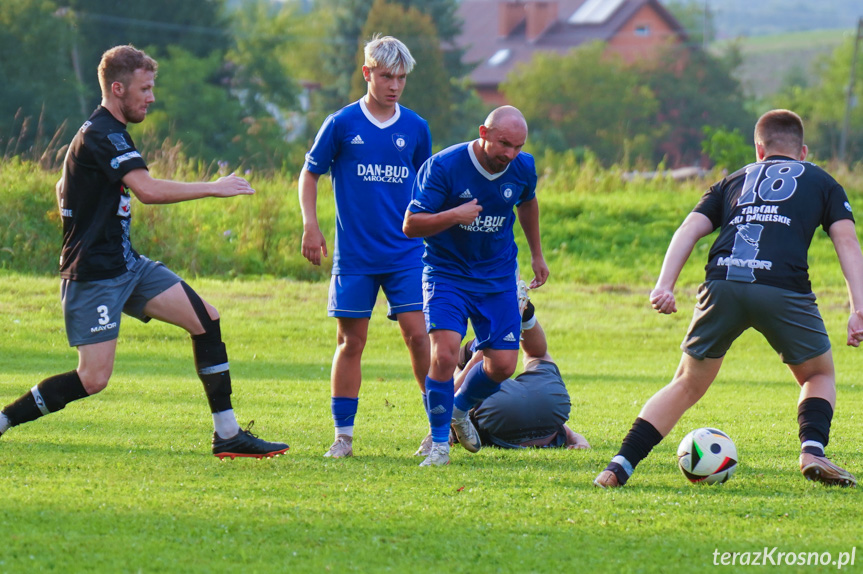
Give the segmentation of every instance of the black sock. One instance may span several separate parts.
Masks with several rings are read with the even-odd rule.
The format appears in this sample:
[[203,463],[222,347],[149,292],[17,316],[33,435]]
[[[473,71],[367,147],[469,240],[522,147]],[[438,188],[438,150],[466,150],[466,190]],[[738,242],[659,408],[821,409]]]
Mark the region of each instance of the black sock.
[[649,422],[638,417],[624,439],[620,450],[606,469],[614,472],[618,480],[619,484],[623,485],[631,475],[639,462],[648,456],[653,447],[657,445],[663,438],[660,432]]
[[68,403],[88,396],[76,371],[72,371],[45,379],[11,404],[6,406],[2,411],[8,418],[11,426],[15,426],[32,421],[46,414],[62,410]]
[[817,456],[824,456],[824,448],[828,445],[831,422],[833,415],[833,409],[826,399],[815,397],[804,399],[798,406],[798,417],[799,431],[798,435],[802,446],[802,452],[813,454]]

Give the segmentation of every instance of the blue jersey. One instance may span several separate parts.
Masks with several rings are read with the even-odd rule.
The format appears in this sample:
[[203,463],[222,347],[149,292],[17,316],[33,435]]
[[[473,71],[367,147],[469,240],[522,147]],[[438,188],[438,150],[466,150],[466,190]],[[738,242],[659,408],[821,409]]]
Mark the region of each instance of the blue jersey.
[[521,152],[501,173],[491,174],[483,168],[474,154],[473,141],[455,145],[432,156],[420,169],[414,187],[409,210],[414,213],[439,213],[475,199],[483,209],[471,225],[456,225],[437,234],[425,238],[425,252],[423,256],[425,281],[447,283],[465,289],[487,293],[500,292],[515,288],[514,280],[517,264],[517,247],[514,240],[513,227],[516,217],[512,208],[535,198],[537,178],[533,156]]
[[427,122],[414,112],[397,104],[392,118],[382,123],[375,119],[360,100],[331,115],[324,122],[306,159],[304,168],[315,174],[325,174],[330,168],[335,196],[336,216],[335,246],[333,252],[333,274],[372,274],[389,273],[420,266],[423,246],[421,239],[407,238],[402,231],[404,212],[410,200],[411,190],[417,171],[431,153],[431,136]]

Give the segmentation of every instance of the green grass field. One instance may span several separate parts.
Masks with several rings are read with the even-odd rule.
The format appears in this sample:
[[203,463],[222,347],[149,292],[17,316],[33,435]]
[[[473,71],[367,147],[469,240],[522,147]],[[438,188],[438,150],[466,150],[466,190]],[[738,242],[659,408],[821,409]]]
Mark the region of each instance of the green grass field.
[[[572,396],[572,427],[593,443],[592,451],[484,450],[473,456],[455,447],[449,468],[420,468],[413,452],[426,432],[426,422],[398,330],[377,308],[367,349],[353,460],[329,460],[322,457],[332,439],[328,379],[336,325],[325,317],[326,284],[276,280],[234,281],[194,280],[193,285],[221,311],[234,379],[234,406],[242,422],[255,419],[255,431],[265,438],[288,440],[292,451],[278,459],[219,461],[209,454],[211,423],[203,391],[194,374],[188,337],[176,328],[124,318],[114,376],[106,391],[33,423],[15,428],[0,438],[0,572],[691,572],[713,567],[715,552],[777,552],[857,553],[862,509],[859,489],[828,488],[804,481],[797,468],[796,385],[764,340],[748,332],[734,345],[713,388],[641,466],[625,490],[601,491],[590,483],[616,450],[643,402],[670,378],[679,358],[678,345],[690,318],[694,286],[679,289],[680,314],[659,317],[646,305],[647,286],[629,288],[552,281],[532,297]],[[66,346],[56,280],[0,272],[0,316],[5,340],[0,355],[0,404],[7,403],[47,376],[76,367],[75,352]],[[845,293],[836,283],[837,265],[826,260],[812,265],[831,280],[816,290],[833,342],[839,382],[839,400],[828,453],[859,476],[863,470],[863,386],[857,375],[862,351],[844,347]],[[710,425],[725,430],[735,440],[742,462],[730,483],[716,487],[690,485],[675,466],[676,443],[692,428]],[[836,571],[837,564],[805,568],[813,572]]]

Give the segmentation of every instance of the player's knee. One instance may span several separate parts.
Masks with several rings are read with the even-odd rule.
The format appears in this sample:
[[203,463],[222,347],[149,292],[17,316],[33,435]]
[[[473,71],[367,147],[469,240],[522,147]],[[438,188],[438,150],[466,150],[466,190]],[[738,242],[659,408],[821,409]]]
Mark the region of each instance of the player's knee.
[[190,331],[193,338],[215,332],[220,336],[219,327],[219,314],[215,307],[204,301],[188,284],[183,281],[181,285],[186,294],[191,305],[204,331],[202,334],[196,334]]
[[504,354],[496,354],[492,357],[487,355],[483,363],[483,368],[489,378],[499,383],[511,377],[515,371],[519,356],[515,353],[506,353]]
[[366,337],[348,333],[340,333],[338,337],[337,346],[337,352],[346,355],[362,355],[366,342]]
[[345,340],[341,346],[342,352],[352,355],[360,355],[363,353],[366,343],[366,339],[358,337],[350,337]]
[[90,370],[78,368],[78,374],[82,385],[88,394],[92,395],[102,391],[107,387],[111,375],[111,371],[93,369]]
[[515,371],[515,364],[505,363],[507,364],[493,364],[491,368],[485,367],[487,375],[493,380],[499,383],[511,377]]
[[217,321],[220,317],[218,310],[214,306],[207,302],[202,300],[204,303],[207,314],[212,321]]
[[438,373],[453,373],[457,365],[457,354],[453,354],[439,351],[432,357],[431,364],[431,371]]
[[703,397],[710,385],[709,383],[690,376],[676,377],[670,385],[677,395],[687,404],[694,404]]
[[423,331],[422,333],[405,333],[404,338],[406,345],[412,354],[416,355],[419,354],[428,354],[430,346],[427,334]]

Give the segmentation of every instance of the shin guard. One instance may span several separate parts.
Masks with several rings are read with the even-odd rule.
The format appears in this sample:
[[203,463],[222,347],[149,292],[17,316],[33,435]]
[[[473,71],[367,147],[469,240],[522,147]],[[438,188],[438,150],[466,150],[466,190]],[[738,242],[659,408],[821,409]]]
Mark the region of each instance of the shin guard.
[[191,336],[193,348],[196,371],[203,384],[212,414],[232,409],[232,405],[230,397],[232,391],[227,352],[221,336],[219,319],[211,319],[202,300],[186,283],[182,282],[183,287],[205,331],[201,334]]
[[823,398],[811,397],[801,402],[798,406],[798,413],[799,437],[803,451],[818,456],[824,456],[824,449],[829,441],[830,429],[834,411],[829,402]]
[[428,401],[428,413],[433,442],[440,443],[448,443],[453,406],[453,379],[443,382],[426,377],[425,381]]

